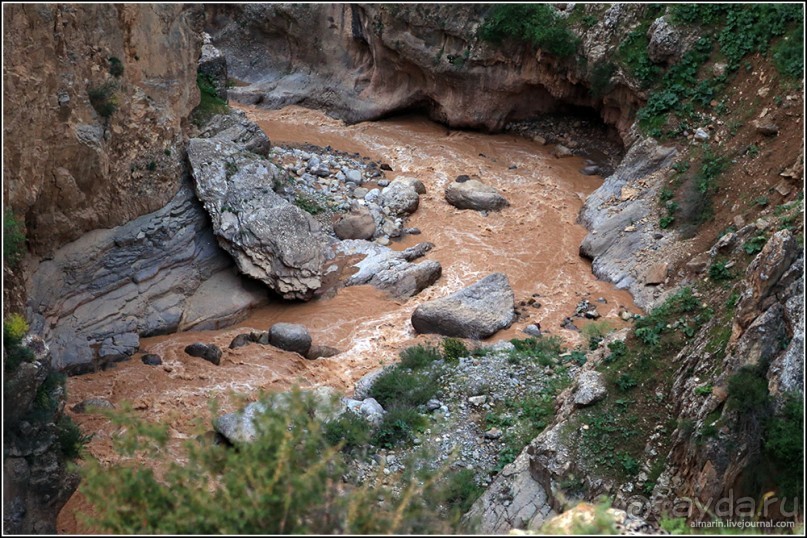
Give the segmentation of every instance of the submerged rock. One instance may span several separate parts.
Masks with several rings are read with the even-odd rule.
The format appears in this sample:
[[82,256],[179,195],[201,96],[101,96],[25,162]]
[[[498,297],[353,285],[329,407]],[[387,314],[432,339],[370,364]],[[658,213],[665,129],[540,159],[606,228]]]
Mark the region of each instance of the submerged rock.
[[158,366],[162,364],[162,360],[160,356],[156,354],[149,353],[142,356],[141,359],[142,363],[149,366]]
[[222,140],[191,139],[188,154],[196,184],[196,192],[210,216],[220,245],[233,256],[239,269],[245,274],[263,282],[286,299],[307,299],[322,285],[323,245],[319,224],[307,213],[276,194],[273,189],[282,176],[280,171],[274,164],[242,149],[238,145]]
[[474,179],[470,179],[462,182],[457,181],[449,185],[445,192],[445,197],[448,203],[459,209],[486,210],[498,210],[509,205],[508,201],[493,187],[484,184]]
[[222,354],[221,348],[213,344],[194,343],[184,348],[185,353],[192,356],[201,358],[216,365],[219,365]]
[[448,296],[421,304],[415,310],[411,319],[412,325],[418,333],[436,333],[444,336],[479,339],[489,337],[499,330],[509,327],[515,318],[514,306],[514,295],[505,273],[494,273],[472,285]]
[[407,298],[416,295],[439,279],[443,269],[438,261],[428,260],[416,264],[411,261],[423,256],[433,246],[429,243],[421,243],[401,252],[395,251],[385,246],[365,241],[342,241],[338,247],[339,252],[347,256],[361,254],[366,256],[355,265],[359,270],[345,281],[346,286],[369,284],[398,298]]
[[304,325],[287,323],[276,323],[270,328],[269,335],[269,343],[274,346],[284,350],[298,353],[304,357],[311,347],[312,341],[311,337]]

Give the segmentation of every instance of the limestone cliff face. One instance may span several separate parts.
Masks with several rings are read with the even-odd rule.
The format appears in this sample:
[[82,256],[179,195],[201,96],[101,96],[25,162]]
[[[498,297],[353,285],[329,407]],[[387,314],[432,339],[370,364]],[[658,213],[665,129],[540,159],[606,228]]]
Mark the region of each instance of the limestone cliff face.
[[635,112],[642,103],[641,93],[617,72],[613,84],[606,94],[595,98],[589,88],[590,70],[609,49],[602,44],[615,43],[637,14],[625,11],[585,33],[595,38],[582,40],[587,65],[565,61],[525,46],[494,47],[475,37],[487,7],[475,5],[369,5],[365,4],[257,5],[208,7],[208,22],[215,44],[227,55],[230,75],[249,85],[230,89],[230,99],[274,108],[294,103],[323,109],[352,123],[407,110],[419,110],[452,127],[499,130],[508,122],[577,106],[594,109],[626,138]]
[[[6,205],[24,219],[30,251],[43,255],[90,230],[118,225],[163,206],[177,191],[184,166],[184,130],[190,111],[199,103],[199,92],[195,83],[196,65],[200,52],[203,15],[199,8],[173,4],[123,5],[20,4],[4,6],[4,97],[4,192]],[[106,88],[106,103],[118,106],[108,117],[103,117],[90,102],[90,93]]]

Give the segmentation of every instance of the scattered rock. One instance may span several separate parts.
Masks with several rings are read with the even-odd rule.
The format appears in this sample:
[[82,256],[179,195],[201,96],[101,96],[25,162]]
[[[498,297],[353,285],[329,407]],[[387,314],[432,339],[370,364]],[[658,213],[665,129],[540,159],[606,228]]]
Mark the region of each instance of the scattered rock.
[[233,339],[229,345],[229,349],[234,349],[245,346],[251,343],[255,343],[255,340],[252,333],[243,333],[238,335]]
[[711,259],[709,252],[704,252],[697,255],[690,259],[690,261],[686,263],[686,267],[688,271],[698,274],[703,272],[710,263]]
[[376,223],[370,210],[366,207],[358,204],[354,204],[348,213],[343,213],[336,217],[333,223],[333,229],[339,239],[360,239],[369,240],[376,234]]
[[162,364],[162,360],[160,356],[156,354],[144,354],[141,358],[142,363],[149,366],[158,366]]
[[554,157],[559,158],[572,157],[573,153],[569,148],[565,146],[560,144],[556,144],[555,148],[553,149],[552,154]]
[[777,135],[779,131],[779,127],[769,119],[765,119],[763,120],[755,120],[753,123],[757,133],[761,134],[765,136],[773,136]]
[[472,396],[468,398],[469,403],[477,407],[483,405],[487,400],[487,396],[483,395],[478,395],[476,396]]
[[510,326],[515,317],[513,292],[504,273],[494,273],[470,286],[448,296],[423,303],[416,308],[411,319],[412,325],[418,333],[436,333],[446,336],[468,338],[487,338],[499,330]]
[[395,180],[383,189],[380,196],[380,204],[389,210],[392,214],[397,216],[410,214],[416,211],[419,205],[419,196],[414,187],[405,181]]
[[329,346],[323,345],[311,345],[311,346],[305,356],[306,359],[313,360],[320,358],[332,357],[341,353],[339,349]]
[[445,198],[448,203],[459,209],[486,210],[499,210],[509,205],[508,201],[494,188],[478,181],[469,179],[463,182],[455,182],[450,184],[445,191]]
[[102,398],[88,398],[77,404],[72,407],[72,411],[76,413],[84,413],[91,412],[94,408],[95,410],[102,409],[114,409],[115,405],[106,399]]
[[603,376],[600,372],[589,370],[580,374],[577,381],[577,387],[574,397],[574,402],[577,407],[585,407],[603,399],[608,394]]
[[562,328],[567,330],[578,331],[579,331],[579,329],[573,322],[570,317],[565,317],[560,326]]
[[384,372],[383,368],[379,368],[372,371],[365,375],[357,381],[354,387],[354,399],[361,400],[368,398],[370,390],[377,379]]
[[583,168],[580,171],[581,174],[589,176],[593,175],[597,175],[601,172],[599,166],[595,165],[588,165]]
[[419,195],[426,194],[426,188],[423,182],[417,178],[407,177],[398,177],[396,180],[408,185],[414,189]]
[[393,170],[390,165],[386,163],[382,163],[380,166],[380,169],[386,171],[391,171]]
[[494,427],[484,433],[484,439],[495,440],[501,438],[503,434],[502,430],[498,428]]
[[701,142],[709,140],[710,136],[708,132],[705,130],[701,128],[697,128],[695,131],[694,136],[693,136],[695,140]]
[[542,332],[538,324],[531,324],[526,326],[522,331],[532,337],[542,337]]
[[213,344],[206,344],[197,342],[185,347],[184,351],[188,355],[201,358],[216,365],[219,365],[222,354],[221,348]]
[[656,263],[649,268],[645,274],[644,279],[645,285],[655,285],[662,284],[666,280],[669,264],[662,261],[662,263]]
[[281,323],[273,324],[269,331],[269,343],[274,346],[287,351],[299,353],[301,355],[305,356],[311,347],[312,343],[312,339],[305,326],[299,324]]
[[459,183],[463,183],[468,181],[471,179],[468,175],[464,175],[464,174],[456,177],[455,182]]

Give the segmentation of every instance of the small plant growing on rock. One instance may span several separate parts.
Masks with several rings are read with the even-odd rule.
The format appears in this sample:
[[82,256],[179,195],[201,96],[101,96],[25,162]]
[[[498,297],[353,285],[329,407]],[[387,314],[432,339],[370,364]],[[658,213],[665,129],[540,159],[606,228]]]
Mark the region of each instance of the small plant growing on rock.
[[440,353],[436,348],[429,346],[419,344],[405,349],[400,352],[401,363],[399,363],[400,367],[415,370],[430,366],[434,362],[441,359]]
[[108,59],[109,63],[109,72],[113,77],[119,78],[123,75],[124,71],[124,67],[120,59],[113,56]]
[[9,267],[14,268],[18,265],[23,256],[24,252],[25,237],[21,224],[17,219],[14,213],[9,209],[3,211],[4,228],[3,231],[3,257],[5,262]]
[[3,325],[4,369],[6,374],[14,372],[22,362],[31,362],[34,358],[33,352],[21,343],[29,329],[27,322],[20,314],[14,313],[5,318]]
[[750,255],[754,255],[758,253],[762,250],[764,246],[767,241],[766,235],[757,235],[745,241],[743,245],[743,249],[746,253]]
[[709,269],[709,277],[712,281],[719,282],[725,281],[734,278],[734,274],[727,265],[727,262],[721,261],[712,264]]
[[117,85],[112,81],[108,81],[101,85],[94,87],[88,88],[88,95],[91,105],[100,116],[104,118],[109,118],[117,109],[119,104],[116,93],[117,89]]

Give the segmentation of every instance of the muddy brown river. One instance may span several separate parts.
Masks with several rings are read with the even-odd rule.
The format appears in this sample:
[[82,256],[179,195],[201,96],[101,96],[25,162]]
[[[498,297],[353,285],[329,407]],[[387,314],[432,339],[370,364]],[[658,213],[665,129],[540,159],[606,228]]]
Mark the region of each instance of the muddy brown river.
[[[578,248],[587,231],[575,222],[584,198],[601,184],[602,178],[579,174],[584,162],[579,157],[554,158],[549,148],[515,135],[496,135],[450,130],[421,117],[404,117],[349,126],[322,113],[294,106],[275,111],[244,108],[250,118],[261,126],[274,144],[312,144],[360,154],[391,165],[388,180],[401,175],[419,178],[428,189],[406,226],[419,228],[423,233],[390,245],[397,250],[425,240],[436,246],[426,257],[441,262],[443,274],[436,284],[407,301],[396,301],[368,285],[341,289],[335,296],[306,303],[273,303],[252,312],[247,319],[225,330],[188,332],[141,340],[141,351],[161,354],[164,364],[159,368],[145,366],[136,358],[105,371],[68,378],[68,409],[85,398],[103,397],[117,404],[127,400],[145,418],[169,424],[175,442],[200,433],[199,417],[208,418],[208,400],[218,398],[224,411],[236,409],[235,393],[254,399],[259,391],[276,391],[298,386],[330,385],[349,394],[355,381],[373,369],[396,360],[398,351],[417,342],[440,340],[433,336],[416,336],[409,320],[414,308],[423,301],[447,295],[495,271],[507,274],[518,303],[536,296],[541,308],[523,307],[523,316],[508,330],[499,332],[483,344],[526,335],[521,332],[527,324],[539,322],[546,333],[562,336],[571,346],[581,342],[580,334],[559,328],[563,318],[572,314],[581,299],[605,298],[606,304],[596,303],[602,319],[617,327],[623,325],[617,314],[622,307],[639,313],[629,294],[593,277],[589,262],[578,256]],[[197,341],[217,344],[224,350],[238,333],[265,329],[279,321],[305,324],[315,343],[336,347],[344,352],[334,357],[308,361],[295,354],[256,344],[225,351],[220,367],[184,354],[184,346]],[[443,199],[444,188],[460,174],[474,176],[500,190],[512,205],[489,215],[455,209]],[[87,450],[103,461],[115,460],[111,441],[117,431],[105,418],[89,415],[73,415],[85,433],[95,433]],[[59,514],[58,528],[61,533],[93,532],[76,518],[90,509],[77,493]]]

